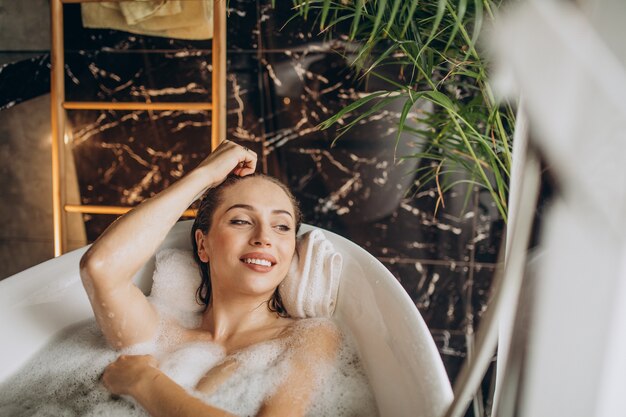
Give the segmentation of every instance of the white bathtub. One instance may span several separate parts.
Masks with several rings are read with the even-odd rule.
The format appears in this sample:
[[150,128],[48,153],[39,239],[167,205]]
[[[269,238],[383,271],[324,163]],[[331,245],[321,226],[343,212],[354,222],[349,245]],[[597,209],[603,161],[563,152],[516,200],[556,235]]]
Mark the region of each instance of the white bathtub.
[[[357,341],[365,369],[371,382],[382,417],[440,417],[452,400],[452,390],[442,362],[428,329],[412,301],[394,277],[378,260],[354,243],[328,231],[324,232],[345,257],[335,318],[343,326],[349,327]],[[41,264],[1,281],[0,286],[0,382],[5,380],[65,327],[93,316],[93,314],[79,277],[78,261],[87,248],[82,248]],[[171,230],[161,247],[191,248],[189,233],[191,221],[180,222]],[[154,258],[135,276],[135,281],[144,292],[150,289]],[[310,230],[311,226],[303,225],[302,232]]]

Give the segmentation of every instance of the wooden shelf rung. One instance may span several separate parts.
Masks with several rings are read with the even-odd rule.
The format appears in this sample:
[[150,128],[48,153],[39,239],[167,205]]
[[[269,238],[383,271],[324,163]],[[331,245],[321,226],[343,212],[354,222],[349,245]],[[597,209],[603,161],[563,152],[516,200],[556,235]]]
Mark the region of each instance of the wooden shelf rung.
[[209,111],[213,109],[212,103],[206,102],[199,103],[197,102],[160,102],[156,103],[134,102],[112,102],[64,101],[63,108],[67,110],[148,110],[163,111],[174,110]]
[[92,3],[111,2],[119,2],[130,1],[128,0],[60,0],[62,4],[63,3],[67,3],[71,4],[78,3]]
[[[65,211],[69,213],[96,214],[122,215],[128,212],[135,207],[119,206],[91,205],[84,205],[66,204],[64,207]],[[187,217],[196,217],[196,210],[188,209],[181,215]]]

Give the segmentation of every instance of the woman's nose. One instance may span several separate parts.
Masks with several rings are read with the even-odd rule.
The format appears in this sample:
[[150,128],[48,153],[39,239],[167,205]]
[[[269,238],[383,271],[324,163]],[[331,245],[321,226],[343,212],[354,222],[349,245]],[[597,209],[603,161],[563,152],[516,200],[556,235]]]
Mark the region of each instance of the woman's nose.
[[254,246],[271,246],[271,241],[268,233],[266,228],[262,226],[255,227],[255,232],[252,237],[251,242]]

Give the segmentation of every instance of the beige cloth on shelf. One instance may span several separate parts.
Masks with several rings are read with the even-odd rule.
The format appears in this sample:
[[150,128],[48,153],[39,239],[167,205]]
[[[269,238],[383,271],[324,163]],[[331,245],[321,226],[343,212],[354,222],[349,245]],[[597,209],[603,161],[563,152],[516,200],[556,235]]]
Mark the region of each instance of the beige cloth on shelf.
[[172,1],[162,0],[160,1],[138,1],[114,2],[108,2],[100,3],[105,7],[121,11],[128,24],[134,25],[151,17],[162,16],[171,16],[182,12],[181,2],[177,0]]
[[82,3],[81,8],[82,19],[84,27],[98,29],[108,28],[146,35],[173,38],[195,40],[209,39],[213,37],[213,0],[186,1],[158,0],[156,1],[138,1],[91,3]]

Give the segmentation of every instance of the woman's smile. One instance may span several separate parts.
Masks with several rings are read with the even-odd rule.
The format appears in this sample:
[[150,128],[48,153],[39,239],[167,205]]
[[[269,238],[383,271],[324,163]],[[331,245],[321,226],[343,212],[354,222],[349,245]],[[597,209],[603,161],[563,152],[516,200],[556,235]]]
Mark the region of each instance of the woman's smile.
[[254,252],[243,255],[239,260],[247,267],[257,272],[268,272],[272,270],[274,265],[277,263],[276,258],[269,254],[260,252]]

